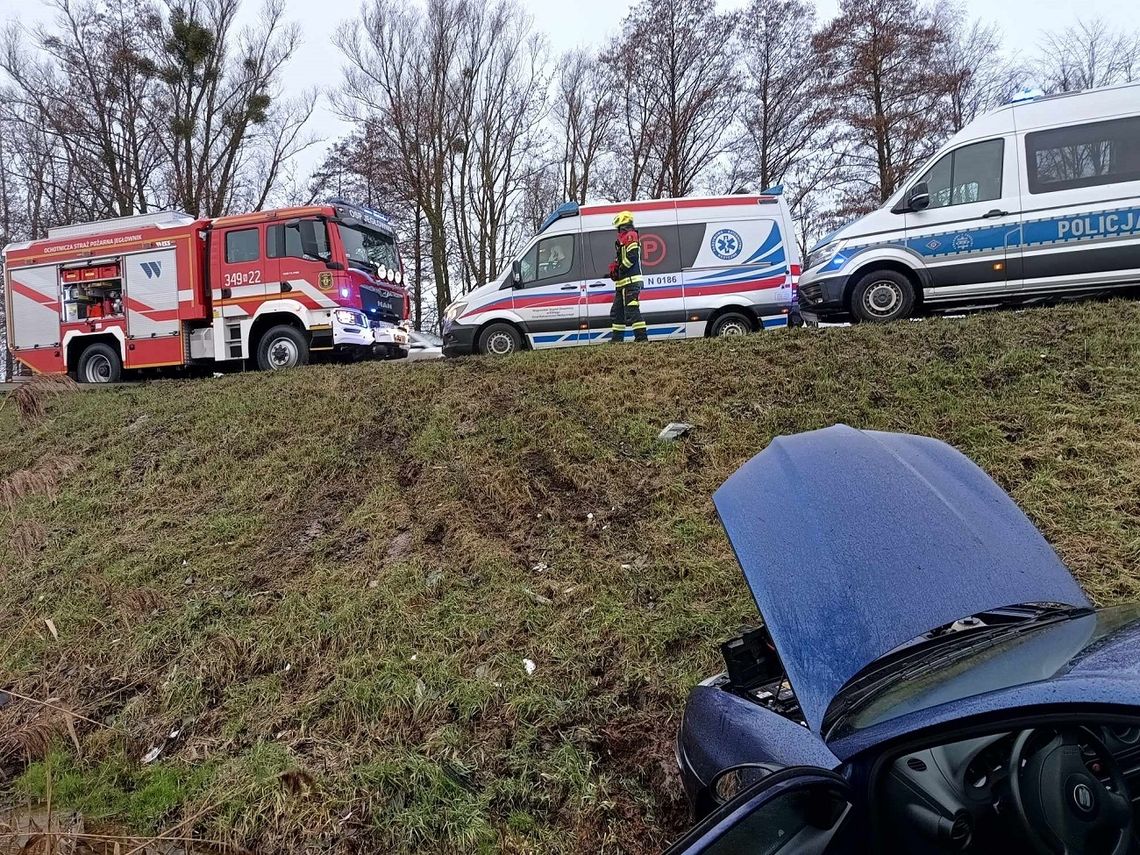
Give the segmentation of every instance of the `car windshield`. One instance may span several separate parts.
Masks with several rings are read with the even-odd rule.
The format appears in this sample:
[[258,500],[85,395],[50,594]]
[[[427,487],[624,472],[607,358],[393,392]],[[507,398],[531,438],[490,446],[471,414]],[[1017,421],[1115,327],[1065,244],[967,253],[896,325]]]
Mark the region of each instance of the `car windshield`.
[[372,272],[382,267],[393,269],[398,267],[395,239],[391,236],[363,226],[347,226],[342,224],[338,227],[349,265]]
[[[872,674],[853,682],[838,697],[824,722],[830,738],[842,737],[914,711],[1048,679],[1062,673],[1075,661],[1094,651],[1107,636],[1131,625],[1140,633],[1140,603],[1092,612],[1082,610],[1068,615],[1061,613],[1036,621],[986,628],[982,632],[962,634],[961,640],[918,652],[896,663],[886,674]],[[874,686],[868,686],[866,680],[875,680]]]

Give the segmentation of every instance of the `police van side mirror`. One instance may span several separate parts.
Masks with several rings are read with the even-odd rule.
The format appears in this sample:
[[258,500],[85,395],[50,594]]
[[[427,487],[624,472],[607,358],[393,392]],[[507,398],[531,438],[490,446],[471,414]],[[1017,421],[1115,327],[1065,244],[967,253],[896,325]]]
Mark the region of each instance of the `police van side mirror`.
[[513,287],[518,288],[522,287],[522,271],[521,262],[517,260],[512,262],[512,281]]
[[921,211],[927,208],[930,203],[930,196],[927,182],[920,182],[913,187],[910,193],[908,201],[909,206],[912,211]]

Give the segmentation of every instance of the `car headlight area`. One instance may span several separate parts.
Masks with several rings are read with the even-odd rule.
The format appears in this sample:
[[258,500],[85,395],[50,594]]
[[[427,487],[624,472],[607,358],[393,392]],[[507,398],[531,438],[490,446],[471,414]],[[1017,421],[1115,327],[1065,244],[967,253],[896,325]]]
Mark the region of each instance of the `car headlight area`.
[[347,326],[355,326],[367,328],[369,325],[367,320],[362,313],[347,309],[338,309],[335,313],[335,319],[339,324]]
[[814,250],[809,254],[805,266],[805,270],[812,270],[827,264],[840,252],[844,245],[844,241],[836,240]]

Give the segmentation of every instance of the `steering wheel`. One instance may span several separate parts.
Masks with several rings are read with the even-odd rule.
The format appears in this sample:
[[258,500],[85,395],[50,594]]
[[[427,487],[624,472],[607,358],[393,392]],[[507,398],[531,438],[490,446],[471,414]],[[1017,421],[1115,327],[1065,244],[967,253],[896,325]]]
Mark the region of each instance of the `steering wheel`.
[[[1090,731],[1076,726],[1055,729],[1031,729],[1022,731],[1014,741],[1009,762],[1009,779],[1013,804],[1026,836],[1037,852],[1047,855],[1092,855],[1125,855],[1131,845],[1133,816],[1128,788],[1119,766],[1100,740]],[[1083,750],[1085,746],[1093,750],[1110,779],[1111,788],[1105,786],[1086,766]]]

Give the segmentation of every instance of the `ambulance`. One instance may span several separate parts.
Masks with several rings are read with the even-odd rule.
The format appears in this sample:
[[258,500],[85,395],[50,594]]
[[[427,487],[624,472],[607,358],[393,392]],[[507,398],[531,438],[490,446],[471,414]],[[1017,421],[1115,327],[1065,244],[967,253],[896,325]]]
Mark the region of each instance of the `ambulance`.
[[462,296],[446,308],[443,324],[444,354],[451,357],[476,353],[504,355],[522,350],[579,346],[607,342],[611,335],[610,311],[616,288],[607,271],[615,255],[613,218],[619,211],[631,211],[639,234],[644,285],[639,301],[650,341],[738,335],[787,326],[800,259],[789,208],[780,187],[760,194],[702,198],[683,198],[596,205],[564,204],[553,212],[511,265],[497,279]]

